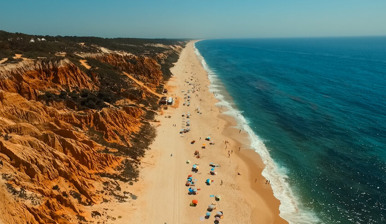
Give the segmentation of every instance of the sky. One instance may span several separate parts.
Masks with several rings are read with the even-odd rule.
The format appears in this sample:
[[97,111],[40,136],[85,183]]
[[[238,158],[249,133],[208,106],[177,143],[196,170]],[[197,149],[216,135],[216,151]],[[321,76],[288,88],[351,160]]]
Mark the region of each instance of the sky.
[[202,39],[215,38],[258,38],[281,37],[309,37],[344,36],[386,36],[386,0],[108,0],[2,0],[0,7],[0,30],[30,34],[113,37],[164,38],[198,38]]

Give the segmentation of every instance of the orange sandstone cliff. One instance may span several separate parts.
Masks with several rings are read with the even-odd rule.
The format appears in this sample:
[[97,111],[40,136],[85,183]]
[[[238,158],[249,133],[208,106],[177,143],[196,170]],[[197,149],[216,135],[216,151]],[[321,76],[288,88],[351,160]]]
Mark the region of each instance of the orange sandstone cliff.
[[[117,186],[117,180],[124,182],[135,181],[138,175],[137,164],[156,133],[148,121],[152,120],[157,107],[158,97],[137,83],[141,83],[153,91],[158,91],[164,82],[165,77],[159,57],[142,54],[137,55],[112,51],[79,56],[47,58],[43,59],[31,58],[16,62],[0,64],[0,223],[85,223],[91,221],[94,214],[89,214],[85,208],[102,202],[126,200],[127,196]],[[173,46],[167,50],[178,54],[181,46]],[[87,61],[88,68],[79,63],[80,59]],[[128,78],[123,72],[131,75],[135,80]],[[169,52],[161,54],[164,60]]]

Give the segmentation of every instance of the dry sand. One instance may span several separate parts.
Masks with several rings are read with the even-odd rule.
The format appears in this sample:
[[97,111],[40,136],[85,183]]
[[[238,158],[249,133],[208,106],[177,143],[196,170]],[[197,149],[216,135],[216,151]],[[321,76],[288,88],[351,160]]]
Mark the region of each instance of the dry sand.
[[[142,162],[139,182],[135,183],[130,189],[139,198],[130,204],[120,204],[114,213],[122,217],[115,222],[128,223],[159,223],[163,224],[206,223],[214,223],[214,215],[218,211],[223,211],[224,216],[220,223],[245,223],[286,223],[279,215],[279,201],[275,198],[269,185],[261,174],[263,166],[258,154],[249,149],[249,143],[245,134],[234,128],[235,123],[234,119],[222,114],[219,108],[215,106],[216,100],[213,94],[209,92],[209,81],[206,72],[203,68],[194,51],[194,42],[190,42],[182,52],[178,61],[172,69],[173,76],[168,83],[169,94],[179,101],[178,107],[169,107],[158,116],[157,137]],[[197,195],[188,195],[188,189],[185,185],[188,174],[193,174],[193,178],[197,179],[196,186],[199,190]],[[182,114],[190,112],[191,131],[183,135],[179,134],[180,129],[185,128],[187,119]],[[215,203],[217,208],[208,220],[204,218],[207,208],[210,203]],[[184,105],[184,95],[188,90],[192,91],[193,87],[200,90],[190,94],[190,106]],[[216,168],[217,175],[209,175],[211,161],[222,166]],[[194,174],[191,170],[193,163],[199,164],[199,172]],[[198,199],[198,204],[195,208],[189,205],[193,199]],[[215,181],[208,187],[204,181],[209,178]],[[201,158],[194,158],[194,150],[199,150]],[[215,145],[209,145],[209,142],[204,140],[209,135]],[[217,201],[209,195],[221,195],[221,200]],[[196,112],[195,108],[200,108],[201,114]],[[202,144],[206,144],[206,149],[201,149]],[[195,144],[191,144],[192,140],[196,140]],[[228,151],[232,152],[228,158]],[[187,79],[192,85],[186,83]],[[191,163],[187,164],[188,159]]]

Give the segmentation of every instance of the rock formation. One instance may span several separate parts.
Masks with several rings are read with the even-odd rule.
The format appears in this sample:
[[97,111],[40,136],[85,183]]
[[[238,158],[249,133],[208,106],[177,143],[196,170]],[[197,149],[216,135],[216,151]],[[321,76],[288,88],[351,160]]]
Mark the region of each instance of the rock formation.
[[[115,180],[126,181],[135,180],[138,172],[135,168],[154,134],[148,122],[155,108],[158,99],[121,73],[125,71],[154,91],[163,83],[164,77],[161,66],[155,58],[149,56],[117,53],[110,51],[108,53],[98,52],[85,58],[92,68],[87,69],[78,64],[79,56],[72,58],[29,59],[18,62],[0,64],[0,222],[9,223],[67,223],[88,222],[92,216],[85,211],[84,207],[100,203],[109,196],[99,194],[103,189],[102,182],[107,185]],[[166,52],[161,55],[165,60]],[[112,195],[108,200],[115,200]],[[178,54],[176,50],[171,51]]]

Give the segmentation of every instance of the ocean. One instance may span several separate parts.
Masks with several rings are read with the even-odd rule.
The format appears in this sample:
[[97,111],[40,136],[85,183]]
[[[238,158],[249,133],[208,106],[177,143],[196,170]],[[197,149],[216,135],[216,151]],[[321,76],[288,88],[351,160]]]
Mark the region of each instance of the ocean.
[[386,223],[386,37],[353,37],[351,38],[302,38],[280,39],[206,40],[195,43],[196,51],[208,73],[211,83],[210,89],[220,101],[219,104],[228,108],[227,114],[235,117],[240,128],[248,132],[251,140],[251,148],[260,154],[266,166],[262,175],[270,180],[275,196],[281,201],[280,215],[291,223],[367,223]]

